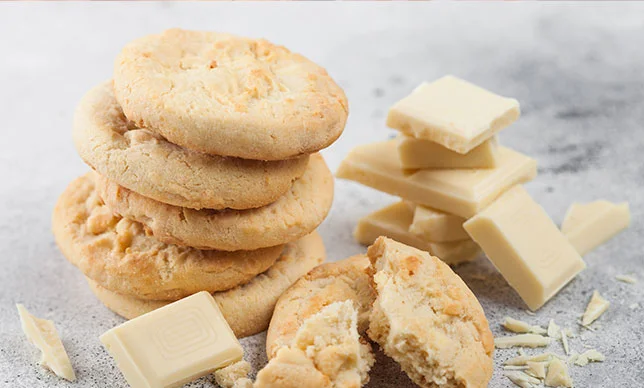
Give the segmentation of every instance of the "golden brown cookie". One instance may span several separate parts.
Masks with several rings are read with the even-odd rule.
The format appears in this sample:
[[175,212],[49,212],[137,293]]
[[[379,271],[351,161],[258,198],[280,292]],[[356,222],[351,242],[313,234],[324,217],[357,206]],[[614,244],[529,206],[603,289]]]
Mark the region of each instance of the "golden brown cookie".
[[[214,299],[218,304],[223,315],[233,331],[238,338],[253,335],[267,329],[275,305],[280,295],[300,277],[316,266],[323,262],[325,258],[325,250],[321,237],[314,231],[313,233],[287,245],[276,263],[263,273],[258,275],[247,283],[228,290],[213,293]],[[139,299],[135,297],[119,294],[108,290],[88,278],[90,288],[100,301],[117,314],[127,319],[131,319],[166,305],[173,301],[155,301]]]
[[375,297],[375,293],[371,285],[371,279],[367,272],[369,267],[369,260],[363,255],[358,255],[336,262],[323,264],[315,268],[301,278],[285,292],[281,296],[276,305],[267,333],[266,346],[268,358],[273,358],[279,348],[290,345],[304,320],[316,313],[329,304],[348,300],[352,301],[357,311],[358,332],[363,333],[368,325],[368,317],[371,305]]
[[146,299],[160,300],[177,299],[203,290],[212,292],[226,290],[247,282],[270,267],[279,257],[283,249],[283,245],[250,251],[227,252],[210,250],[206,251],[162,243],[147,234],[142,224],[114,215],[97,194],[90,173],[74,180],[60,197],[54,209],[52,224],[55,238],[63,254],[88,277],[109,290]]
[[98,192],[108,206],[116,213],[144,224],[156,238],[163,242],[189,246],[204,249],[216,249],[229,251],[242,249],[249,250],[282,244],[295,240],[311,232],[324,220],[331,206],[333,198],[333,178],[321,155],[313,154],[305,174],[296,181],[288,192],[273,203],[259,208],[243,210],[228,209],[219,211],[203,209],[199,210],[188,209],[165,204],[146,197],[124,188],[106,178],[98,176],[96,182]]
[[198,209],[221,209],[225,208],[244,209],[259,207],[273,202],[289,191],[293,181],[304,173],[308,160],[308,156],[282,161],[259,161],[208,155],[186,149],[171,143],[152,131],[136,127],[128,121],[114,97],[111,82],[105,82],[89,91],[81,101],[74,116],[73,137],[77,151],[86,163],[106,177],[131,190],[155,200],[177,206]]
[[415,383],[422,387],[487,387],[492,375],[493,366],[492,355],[494,346],[492,334],[482,308],[475,296],[459,276],[454,273],[447,264],[423,251],[405,245],[381,236],[367,251],[375,272],[373,278],[377,294],[369,319],[369,336],[378,343],[387,355],[394,359]]
[[171,29],[158,34],[142,37],[127,44],[116,59],[114,69],[114,88],[116,97],[127,117],[141,127],[150,128],[174,143],[190,149],[211,154],[263,160],[279,160],[315,152],[330,145],[343,131],[348,112],[348,104],[344,93],[323,68],[300,55],[261,39],[252,39],[221,33]]

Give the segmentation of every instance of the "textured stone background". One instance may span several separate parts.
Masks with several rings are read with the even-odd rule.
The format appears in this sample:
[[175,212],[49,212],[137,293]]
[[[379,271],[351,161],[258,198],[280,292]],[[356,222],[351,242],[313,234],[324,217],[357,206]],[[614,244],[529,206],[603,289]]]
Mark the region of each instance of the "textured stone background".
[[[505,314],[543,325],[551,318],[578,331],[575,322],[595,288],[613,302],[607,314],[597,322],[598,331],[570,341],[574,350],[582,352],[581,342],[594,346],[607,355],[606,363],[571,369],[577,387],[644,386],[642,350],[644,312],[627,308],[630,304],[643,301],[644,278],[641,243],[643,235],[644,126],[644,4],[615,3],[611,4],[421,4],[417,3],[217,4],[4,4],[0,4],[0,283],[0,387],[118,387],[127,385],[98,341],[98,335],[123,321],[95,301],[80,273],[65,261],[55,246],[50,230],[50,212],[58,195],[69,181],[86,170],[71,145],[70,125],[75,104],[86,90],[110,76],[112,59],[122,45],[133,38],[173,26],[224,31],[269,38],[305,55],[325,66],[346,91],[351,103],[350,119],[343,137],[324,153],[333,170],[352,146],[393,135],[383,124],[387,108],[420,82],[451,73],[520,100],[524,112],[520,121],[502,133],[501,142],[537,158],[541,174],[526,187],[558,223],[571,202],[603,198],[630,201],[634,222],[629,230],[585,257],[589,268],[533,317],[526,314],[522,302],[484,258],[456,269],[480,299],[496,336],[502,334],[498,324]],[[352,240],[351,231],[358,218],[394,199],[349,182],[338,182],[334,208],[320,230],[327,244],[329,260],[337,260],[364,250]],[[24,303],[35,315],[55,320],[79,377],[76,385],[61,381],[37,366],[37,353],[21,334],[15,303]],[[394,364],[380,355],[370,387],[401,387],[411,385]],[[255,369],[265,363],[262,334],[242,340]],[[614,281],[615,274],[633,273],[642,280],[634,286]],[[497,368],[491,387],[510,386]],[[512,350],[500,350],[495,357],[497,365],[516,352]],[[190,386],[212,386],[204,378]],[[561,353],[558,343],[551,348]]]

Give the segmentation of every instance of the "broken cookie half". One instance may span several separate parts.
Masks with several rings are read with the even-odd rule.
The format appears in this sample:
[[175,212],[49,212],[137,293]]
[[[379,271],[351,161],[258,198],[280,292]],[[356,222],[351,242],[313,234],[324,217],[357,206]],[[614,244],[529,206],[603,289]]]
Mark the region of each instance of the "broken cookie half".
[[445,263],[427,253],[381,236],[368,250],[374,273],[373,278],[377,294],[370,316],[368,335],[379,344],[386,354],[395,360],[413,381],[421,387],[487,387],[493,371],[492,355],[494,346],[493,337],[483,310],[475,296],[462,280]]
[[282,346],[268,364],[258,374],[254,386],[258,388],[271,387],[292,388],[307,387],[334,387],[358,388],[368,382],[368,372],[375,361],[369,344],[361,338],[358,332],[358,312],[350,300],[335,302],[324,307],[317,313],[305,319],[297,331],[290,345]]

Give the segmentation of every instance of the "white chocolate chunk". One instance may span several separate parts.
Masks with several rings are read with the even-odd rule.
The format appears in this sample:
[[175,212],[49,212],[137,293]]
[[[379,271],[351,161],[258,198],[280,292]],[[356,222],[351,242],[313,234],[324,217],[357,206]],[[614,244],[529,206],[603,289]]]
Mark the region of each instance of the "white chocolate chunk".
[[608,308],[610,304],[607,300],[602,297],[597,290],[595,290],[587,307],[583,315],[582,320],[582,326],[588,326],[602,315]]
[[575,365],[581,366],[585,366],[590,362],[602,362],[605,360],[605,356],[601,353],[594,349],[591,349],[584,352],[577,357],[575,361],[574,360]]
[[503,374],[514,383],[521,388],[532,388],[536,385],[540,384],[540,380],[525,373],[521,371],[507,371]]
[[498,153],[498,145],[496,137],[489,139],[465,154],[460,154],[432,141],[414,138],[409,136],[402,135],[398,137],[398,150],[401,163],[403,168],[410,169],[445,168],[492,168],[496,166]]
[[634,284],[637,283],[637,279],[633,276],[629,275],[619,275],[615,276],[616,279],[622,282],[630,284]]
[[42,366],[54,372],[57,376],[65,379],[69,381],[75,381],[76,376],[68,356],[60,339],[54,324],[51,320],[41,319],[31,315],[21,303],[16,305],[18,310],[21,322],[22,329],[29,341],[37,347],[42,353],[40,362]]
[[558,339],[560,338],[561,332],[560,328],[555,322],[553,319],[550,319],[547,331],[548,336],[552,338]]
[[545,334],[546,330],[539,326],[534,326],[522,321],[509,317],[505,317],[502,324],[505,329],[517,333],[524,333]]
[[495,338],[495,347],[500,348],[507,348],[520,346],[521,347],[544,347],[549,345],[551,341],[550,338],[535,334],[518,334],[520,335],[501,337]]
[[485,209],[467,221],[463,226],[468,233],[481,247],[488,257],[508,282],[518,293],[531,310],[538,309],[558,292],[581,271],[585,268],[585,264],[579,255],[540,205],[536,203],[522,186],[518,185],[508,190]]
[[420,237],[427,241],[438,242],[446,242],[466,240],[471,239],[462,226],[466,219],[458,216],[420,205],[414,205],[413,212],[413,219],[409,228],[409,232]]
[[565,387],[569,388],[573,386],[573,382],[571,378],[568,373],[568,369],[566,363],[561,360],[557,358],[551,360],[549,365],[545,380],[545,385],[551,387]]
[[536,176],[537,165],[535,160],[506,147],[499,147],[499,157],[497,167],[489,169],[423,169],[411,173],[402,168],[397,152],[395,140],[356,146],[343,160],[336,174],[338,178],[352,180],[375,189],[410,201],[465,218],[471,217],[486,207],[498,196],[513,185],[530,181]]
[[548,362],[555,356],[551,353],[543,353],[531,356],[526,355],[522,353],[518,356],[508,360],[503,363],[506,365],[527,365],[528,362]]
[[233,388],[238,380],[242,379],[247,378],[252,366],[245,360],[241,360],[223,368],[219,369],[214,372],[214,378],[216,383],[222,388]]
[[628,309],[634,310],[639,308],[639,304],[637,303],[633,303],[628,306],[630,308]]
[[461,79],[448,75],[430,83],[424,83],[419,86],[408,96],[399,101],[390,108],[387,119],[387,125],[404,133],[420,139],[430,140],[459,153],[465,154],[516,120],[520,116],[519,103],[514,99],[502,97]]
[[409,232],[409,227],[413,217],[413,211],[403,202],[398,202],[376,211],[360,219],[354,230],[354,237],[360,244],[371,245],[379,236],[385,236],[405,244],[428,252],[449,264],[455,264],[473,260],[479,256],[481,252],[477,244],[470,239],[459,241],[440,243],[429,242]]
[[604,200],[601,200],[585,204],[573,203],[566,213],[561,229],[571,243],[581,255],[583,255],[610,239],[622,230],[628,227],[630,222],[630,214],[628,203],[615,204]]
[[220,311],[216,302],[210,293],[202,291],[131,320],[104,333],[99,339],[115,360],[119,368],[128,382],[133,387],[177,387],[241,360],[243,355],[243,349]]

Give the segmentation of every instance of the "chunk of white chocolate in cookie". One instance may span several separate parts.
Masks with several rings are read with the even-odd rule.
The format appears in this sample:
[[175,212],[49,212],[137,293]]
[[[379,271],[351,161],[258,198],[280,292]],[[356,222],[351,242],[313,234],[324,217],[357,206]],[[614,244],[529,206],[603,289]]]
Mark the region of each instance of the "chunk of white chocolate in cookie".
[[29,341],[39,348],[42,353],[40,364],[55,373],[56,375],[69,381],[75,381],[76,377],[72,366],[68,356],[60,339],[54,324],[51,320],[41,319],[30,314],[22,304],[16,304],[21,321],[22,329]]
[[424,83],[419,86],[408,96],[399,101],[391,107],[387,119],[387,125],[404,133],[420,139],[430,140],[461,154],[465,154],[518,119],[520,114],[519,103],[514,99],[502,97],[461,79],[447,75],[431,83]]
[[354,238],[363,245],[371,245],[379,236],[386,236],[403,243],[428,252],[449,264],[456,264],[474,260],[481,252],[477,244],[468,238],[464,240],[441,243],[427,241],[409,231],[413,215],[406,203],[398,202],[370,214],[360,219],[354,231]]
[[552,297],[581,271],[585,268],[585,264],[574,248],[556,226],[541,206],[534,201],[523,187],[517,185],[503,194],[488,207],[464,224],[464,228],[481,247],[495,266],[526,303],[532,311],[539,308]]
[[370,317],[369,336],[380,345],[386,354],[394,359],[416,384],[422,387],[486,387],[492,375],[493,337],[482,309],[477,299],[461,279],[443,262],[427,253],[386,238],[381,237],[367,250],[375,273],[373,278],[378,295],[374,303]]

